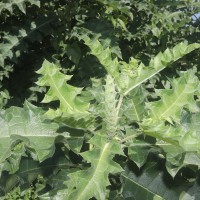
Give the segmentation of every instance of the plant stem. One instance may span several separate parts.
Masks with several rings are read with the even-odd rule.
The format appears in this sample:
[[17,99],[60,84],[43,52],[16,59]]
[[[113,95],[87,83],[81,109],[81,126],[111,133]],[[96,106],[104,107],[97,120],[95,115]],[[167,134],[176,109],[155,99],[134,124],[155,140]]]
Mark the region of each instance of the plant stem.
[[125,96],[121,95],[120,96],[117,106],[117,117],[118,115],[123,101],[123,97]]

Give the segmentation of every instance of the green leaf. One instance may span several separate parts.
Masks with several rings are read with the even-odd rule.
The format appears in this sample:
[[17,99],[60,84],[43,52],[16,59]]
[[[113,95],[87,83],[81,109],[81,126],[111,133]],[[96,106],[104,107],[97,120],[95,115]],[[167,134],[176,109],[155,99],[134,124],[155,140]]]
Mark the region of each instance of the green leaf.
[[164,199],[169,200],[175,200],[179,199],[180,192],[185,188],[178,189],[174,183],[173,184],[173,179],[171,178],[162,170],[159,167],[157,163],[151,162],[152,163],[148,163],[140,172],[141,173],[135,173],[130,169],[126,166],[126,171],[122,173],[123,183],[123,199],[133,199],[137,200],[141,199],[150,200],[160,200]]
[[63,112],[70,114],[77,113],[87,113],[87,111],[89,107],[89,103],[83,101],[79,95],[81,94],[82,88],[78,88],[70,85],[65,82],[69,80],[70,80],[71,76],[61,73],[59,67],[45,60],[43,63],[42,68],[40,68],[37,72],[37,73],[42,75],[37,82],[37,85],[42,86],[48,86],[50,87],[44,98],[42,102],[44,103],[48,103],[52,101],[59,100],[60,104],[60,107],[54,112],[51,108],[49,111],[49,115],[53,117],[55,117],[51,115],[59,116]]
[[45,115],[46,116],[50,119],[52,119],[60,124],[61,124],[68,127],[78,129],[89,130],[93,130],[94,128],[94,117],[91,115],[93,114],[85,113],[76,113],[70,114],[63,112],[65,113],[60,112],[60,110],[54,111],[56,110],[50,109],[49,110]]
[[[11,155],[11,147],[14,141],[20,140],[24,141],[27,147],[33,149],[33,153],[36,152],[36,157],[40,162],[44,160],[53,155],[55,149],[54,144],[55,138],[60,135],[56,132],[59,127],[58,125],[50,121],[46,120],[42,117],[44,113],[42,109],[34,106],[26,101],[24,108],[16,107],[12,107],[4,111],[1,111],[0,116],[0,123],[1,127],[0,134],[0,162],[2,162]],[[68,137],[67,133],[65,136]]]
[[[1,185],[5,193],[9,192],[10,190],[20,182],[25,186],[25,185],[29,185],[39,177],[37,176],[49,176],[54,170],[56,171],[61,169],[66,170],[69,168],[74,166],[69,160],[57,154],[52,157],[52,158],[40,163],[39,162],[29,158],[23,158],[19,164],[19,166],[18,164],[19,170],[14,174],[1,176],[3,177],[0,180]],[[17,179],[16,180],[16,181],[13,180]]]
[[170,64],[176,61],[185,55],[196,49],[200,48],[200,44],[196,43],[187,45],[186,43],[179,43],[172,49],[166,49],[162,54],[161,52],[153,58],[151,60],[148,67],[146,67],[141,63],[136,71],[137,75],[136,77],[131,79],[128,87],[124,93],[125,95],[129,93],[130,91],[138,86],[158,73],[168,66]]
[[134,141],[130,144],[132,145],[128,147],[128,156],[131,160],[135,162],[135,163],[139,168],[143,166],[145,163],[147,159],[147,157],[150,151],[151,144],[141,140],[132,140]]
[[70,200],[82,200],[89,199],[93,197],[97,199],[105,199],[106,190],[106,186],[108,186],[109,182],[108,177],[109,173],[117,173],[122,171],[122,168],[116,163],[112,159],[115,154],[123,154],[122,150],[120,145],[114,141],[107,141],[107,137],[98,135],[96,135],[89,141],[94,147],[94,148],[81,154],[85,160],[91,163],[91,167],[86,170],[78,171],[74,173],[69,174],[70,179],[68,182],[69,197],[64,198]]
[[48,179],[47,184],[51,186],[51,190],[48,192],[44,194],[39,195],[40,200],[51,200],[64,199],[67,195],[68,194],[66,189],[67,187],[66,182],[68,179],[68,173],[71,172],[66,169],[62,169],[56,174],[52,176]]
[[12,174],[15,173],[16,173],[17,170],[19,170],[19,165],[22,157],[25,157],[28,156],[24,153],[26,152],[25,146],[23,142],[22,142],[20,143],[19,143],[12,148],[11,146],[11,149],[10,154],[8,158],[4,161],[0,163],[0,172],[5,171],[7,171]]
[[196,43],[192,44],[180,43],[175,46],[172,50],[166,49],[162,54],[161,52],[151,60],[147,68],[142,62],[139,66],[137,62],[132,56],[129,63],[119,62],[117,58],[112,59],[112,53],[109,47],[105,49],[102,45],[97,38],[92,39],[86,35],[82,35],[80,38],[84,40],[85,44],[91,49],[91,54],[97,57],[100,62],[105,68],[110,75],[114,78],[118,87],[119,91],[125,95],[126,95],[132,90],[158,73],[168,66],[171,63],[176,61],[185,55],[196,49],[200,48],[200,44]]
[[179,144],[183,147],[185,151],[189,151],[198,152],[200,155],[200,128],[199,130],[200,124],[200,112],[192,114],[187,112],[182,120],[182,129],[185,133],[184,135],[183,133],[181,140],[180,138]]
[[172,89],[164,89],[156,90],[157,95],[160,97],[160,101],[153,102],[148,104],[150,109],[150,116],[152,119],[159,120],[166,120],[170,122],[175,121],[175,122],[179,122],[182,109],[184,108],[188,108],[191,112],[195,112],[199,111],[199,109],[194,99],[195,92],[197,92],[199,87],[199,79],[195,76],[193,70],[189,70],[181,74],[180,78],[174,79],[173,79],[172,83],[171,81]]
[[134,121],[140,121],[144,118],[143,117],[145,110],[145,100],[147,95],[147,91],[142,87],[138,87],[136,88],[130,92],[128,97],[124,99],[122,107],[122,109],[124,112],[124,114],[129,120]]
[[15,174],[19,177],[25,181],[29,183],[32,183],[38,176],[39,175],[45,176],[51,174],[54,169],[66,169],[74,166],[68,159],[57,154],[50,159],[45,160],[44,162],[40,163],[31,159],[22,159],[22,160],[19,166],[19,171]]
[[114,78],[116,78],[119,74],[118,67],[119,69],[119,63],[117,58],[116,57],[113,61],[112,57],[112,53],[109,47],[106,47],[105,50],[102,44],[101,44],[97,38],[91,39],[86,35],[82,35],[81,38],[82,39],[83,39],[86,45],[90,47],[91,51],[91,54],[96,56],[100,62],[105,68],[110,75]]
[[200,148],[199,126],[199,121],[200,113],[191,113],[187,111],[183,111],[181,117],[180,124],[172,125],[168,125],[163,122],[155,121],[150,120],[149,122],[145,121],[143,123],[143,130],[145,134],[155,137],[157,140],[156,144],[165,152],[164,156],[166,157],[166,166],[169,173],[174,177],[180,169],[186,166],[191,165],[195,166],[200,167]]

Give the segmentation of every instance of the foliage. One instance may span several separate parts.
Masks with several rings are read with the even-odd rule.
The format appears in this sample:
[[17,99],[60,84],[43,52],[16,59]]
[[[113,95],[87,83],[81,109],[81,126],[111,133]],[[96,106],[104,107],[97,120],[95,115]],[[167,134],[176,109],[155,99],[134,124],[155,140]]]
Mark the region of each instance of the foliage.
[[43,200],[66,199],[72,200],[107,199],[142,199],[153,200],[157,199],[176,200],[199,199],[200,138],[199,134],[200,108],[199,59],[200,39],[199,34],[200,20],[194,15],[200,11],[200,2],[192,0],[174,1],[146,1],[132,0],[120,1],[96,0],[90,2],[86,0],[73,1],[51,0],[10,0],[0,2],[0,17],[1,21],[0,36],[0,95],[0,198],[5,199],[39,199]]

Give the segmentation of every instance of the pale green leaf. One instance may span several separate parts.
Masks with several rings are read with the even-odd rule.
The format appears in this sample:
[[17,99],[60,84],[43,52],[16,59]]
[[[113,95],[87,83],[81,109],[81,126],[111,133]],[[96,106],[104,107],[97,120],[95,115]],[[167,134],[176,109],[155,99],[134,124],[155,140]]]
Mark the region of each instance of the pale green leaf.
[[110,185],[108,178],[109,173],[117,173],[122,171],[122,168],[116,163],[112,159],[115,154],[123,154],[122,150],[120,145],[114,141],[108,141],[106,136],[95,135],[90,141],[90,144],[93,144],[95,147],[91,150],[85,152],[81,154],[85,160],[91,163],[91,167],[86,170],[78,171],[74,173],[69,174],[70,179],[68,182],[69,196],[64,199],[73,200],[82,200],[89,199],[93,197],[101,200],[105,199],[106,190],[106,186]]
[[[0,123],[1,127],[0,134],[0,161],[2,162],[11,155],[11,146],[13,142],[17,140],[23,140],[27,147],[33,149],[36,154],[36,159],[42,161],[53,155],[55,149],[54,144],[55,138],[60,135],[56,132],[59,127],[58,125],[49,121],[45,121],[42,117],[44,113],[42,109],[38,108],[27,102],[26,101],[24,108],[16,107],[12,107],[4,111],[1,111],[0,116]],[[66,133],[66,137],[68,136]]]
[[[70,85],[65,82],[69,80],[70,80],[71,76],[61,73],[59,67],[54,64],[49,62],[46,59],[43,63],[42,68],[40,68],[37,72],[37,73],[42,75],[37,82],[37,85],[42,86],[48,86],[50,87],[44,98],[42,102],[44,103],[48,103],[52,101],[59,100],[60,104],[60,108],[55,111],[55,117],[61,115],[63,111],[64,112],[71,114],[76,113],[87,113],[87,111],[89,107],[89,103],[83,101],[81,97],[79,95],[81,94],[82,88],[78,88]],[[53,110],[49,110],[49,114],[53,119]]]
[[195,92],[197,92],[199,85],[199,79],[195,76],[193,71],[192,70],[188,70],[188,71],[181,74],[180,78],[174,79],[173,79],[172,83],[171,81],[172,89],[164,89],[156,90],[157,95],[160,97],[160,101],[152,102],[148,104],[150,111],[150,117],[153,119],[162,120],[166,120],[170,122],[174,121],[179,123],[180,119],[180,115],[183,108],[188,108],[191,112],[195,112],[199,111],[199,109],[194,99]]
[[93,118],[92,114],[86,113],[75,113],[71,114],[63,112],[59,109],[55,111],[56,110],[50,109],[49,109],[47,113],[44,115],[46,116],[50,119],[52,119],[57,122],[62,124],[65,126],[72,128],[87,130],[89,130],[94,129],[93,124],[94,126],[94,116]]
[[150,120],[144,121],[142,127],[145,134],[155,137],[157,140],[156,144],[165,152],[166,162],[166,166],[169,173],[174,177],[180,169],[186,166],[191,165],[195,166],[200,167],[200,148],[199,125],[199,113],[191,113],[184,111],[181,116],[181,124],[172,125],[168,125],[163,122]]
[[124,114],[129,120],[134,121],[141,121],[143,119],[143,115],[145,111],[145,99],[147,95],[147,91],[142,87],[138,87],[136,88],[130,92],[128,97],[124,99],[122,107],[122,109],[124,112]]
[[22,142],[16,145],[12,148],[13,147],[10,147],[11,149],[9,157],[7,159],[0,163],[0,172],[7,171],[12,174],[15,173],[16,173],[17,170],[19,170],[19,167],[21,159],[23,156],[26,157],[25,151],[26,152],[25,146]]
[[162,54],[161,52],[151,60],[147,68],[142,62],[139,66],[137,62],[132,62],[132,60],[136,60],[132,57],[129,63],[119,62],[117,58],[112,59],[112,53],[109,47],[104,48],[97,38],[92,39],[85,34],[79,37],[84,40],[85,44],[90,48],[92,54],[97,57],[100,63],[104,66],[107,71],[115,80],[117,85],[120,92],[126,95],[132,90],[158,73],[168,66],[170,64],[176,61],[185,55],[196,49],[200,48],[200,44],[196,43],[192,44],[180,43],[175,46],[172,50],[166,49]]
[[128,156],[131,160],[135,162],[135,163],[139,168],[143,166],[145,163],[147,159],[147,157],[150,151],[151,145],[151,144],[141,140],[136,140],[135,138],[131,144],[131,146],[128,146]]
[[185,133],[184,135],[183,133],[181,140],[180,138],[179,144],[183,147],[185,151],[189,151],[198,152],[200,155],[200,113],[196,113],[192,114],[187,112],[182,120],[182,129]]
[[128,87],[124,93],[125,95],[127,94],[133,89],[138,86],[142,83],[149,79],[161,71],[165,68],[170,64],[176,61],[185,55],[196,49],[200,48],[200,44],[196,43],[187,45],[186,43],[179,43],[171,50],[167,49],[162,53],[158,53],[158,55],[151,59],[151,60],[148,67],[146,67],[142,64],[141,63],[137,71],[137,73],[138,75],[134,78],[131,79]]

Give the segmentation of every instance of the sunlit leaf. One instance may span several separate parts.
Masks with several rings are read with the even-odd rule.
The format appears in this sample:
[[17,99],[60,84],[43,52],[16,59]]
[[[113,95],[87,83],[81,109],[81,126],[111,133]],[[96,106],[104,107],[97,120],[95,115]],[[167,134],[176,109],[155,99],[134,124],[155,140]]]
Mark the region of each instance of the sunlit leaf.
[[98,199],[105,199],[106,190],[106,186],[110,184],[108,178],[109,173],[117,173],[122,171],[121,166],[112,160],[112,159],[115,154],[122,154],[121,146],[114,141],[107,141],[107,138],[105,136],[101,136],[95,135],[89,142],[95,146],[91,151],[87,151],[81,154],[85,160],[92,164],[87,170],[78,171],[74,173],[69,174],[70,179],[68,183],[69,192],[69,196],[64,199],[79,200],[89,199],[95,197]]

